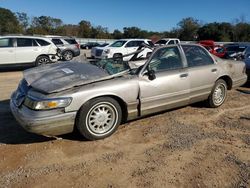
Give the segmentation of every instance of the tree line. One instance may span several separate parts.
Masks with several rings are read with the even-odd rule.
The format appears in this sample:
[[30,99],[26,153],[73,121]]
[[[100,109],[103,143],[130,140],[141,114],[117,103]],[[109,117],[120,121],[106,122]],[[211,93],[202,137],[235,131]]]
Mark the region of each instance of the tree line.
[[13,12],[8,9],[2,8],[0,6],[0,35],[9,34],[24,34],[31,35],[35,34],[48,35],[55,35],[72,36],[82,38],[116,39],[125,38],[151,38],[152,40],[156,40],[160,38],[178,38],[185,41],[209,40],[229,42],[231,41],[248,42],[250,41],[250,23],[245,20],[243,16],[239,19],[235,19],[234,23],[223,22],[203,23],[199,20],[191,17],[183,18],[176,26],[169,31],[159,32],[143,30],[137,27],[124,27],[122,31],[116,29],[110,33],[107,27],[100,26],[95,26],[90,22],[86,20],[82,20],[77,24],[64,24],[62,20],[48,16],[30,17],[25,12]]

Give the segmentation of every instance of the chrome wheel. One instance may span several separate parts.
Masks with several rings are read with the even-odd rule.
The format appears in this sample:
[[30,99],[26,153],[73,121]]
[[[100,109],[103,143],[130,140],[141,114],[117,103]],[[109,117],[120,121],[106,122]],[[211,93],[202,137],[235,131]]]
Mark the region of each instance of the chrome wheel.
[[213,97],[213,98],[215,105],[219,105],[218,106],[222,104],[224,102],[226,95],[226,85],[225,85],[222,83],[221,83],[217,85],[214,90]]
[[73,53],[70,51],[65,51],[63,55],[64,60],[69,61],[73,59]]
[[87,114],[86,119],[86,126],[87,128],[92,134],[101,136],[107,134],[112,131],[115,127],[117,123],[118,119],[118,112],[114,105],[108,102],[100,102],[102,103],[98,103],[91,108]]

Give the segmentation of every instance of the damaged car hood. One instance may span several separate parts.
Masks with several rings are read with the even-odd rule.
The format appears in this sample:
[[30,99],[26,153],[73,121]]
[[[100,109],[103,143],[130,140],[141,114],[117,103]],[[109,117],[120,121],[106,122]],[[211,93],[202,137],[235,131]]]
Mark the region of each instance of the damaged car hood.
[[71,88],[77,86],[94,82],[114,77],[114,75],[110,75],[104,70],[96,66],[89,63],[67,62],[59,63],[43,66],[37,67],[30,69],[24,71],[24,78],[27,82],[29,86],[44,93],[52,93],[57,92]]

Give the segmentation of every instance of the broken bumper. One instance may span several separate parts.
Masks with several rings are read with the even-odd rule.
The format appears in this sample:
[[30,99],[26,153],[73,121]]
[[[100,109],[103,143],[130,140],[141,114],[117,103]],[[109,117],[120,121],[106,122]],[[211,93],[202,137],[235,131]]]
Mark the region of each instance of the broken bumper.
[[76,112],[63,113],[59,114],[55,114],[51,115],[52,114],[48,111],[44,112],[31,110],[23,105],[21,107],[17,107],[13,102],[14,101],[10,100],[10,108],[15,118],[22,127],[29,132],[30,132],[42,135],[51,136],[60,135],[73,132],[76,114]]

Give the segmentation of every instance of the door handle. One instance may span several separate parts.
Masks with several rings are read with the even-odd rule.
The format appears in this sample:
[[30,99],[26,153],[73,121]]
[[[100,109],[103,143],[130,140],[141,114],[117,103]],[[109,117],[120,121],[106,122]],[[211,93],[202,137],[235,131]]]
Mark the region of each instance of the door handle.
[[180,77],[180,78],[184,78],[188,77],[188,73],[183,73],[185,74],[181,74]]
[[212,69],[211,72],[217,72],[217,71],[216,67],[215,69]]

